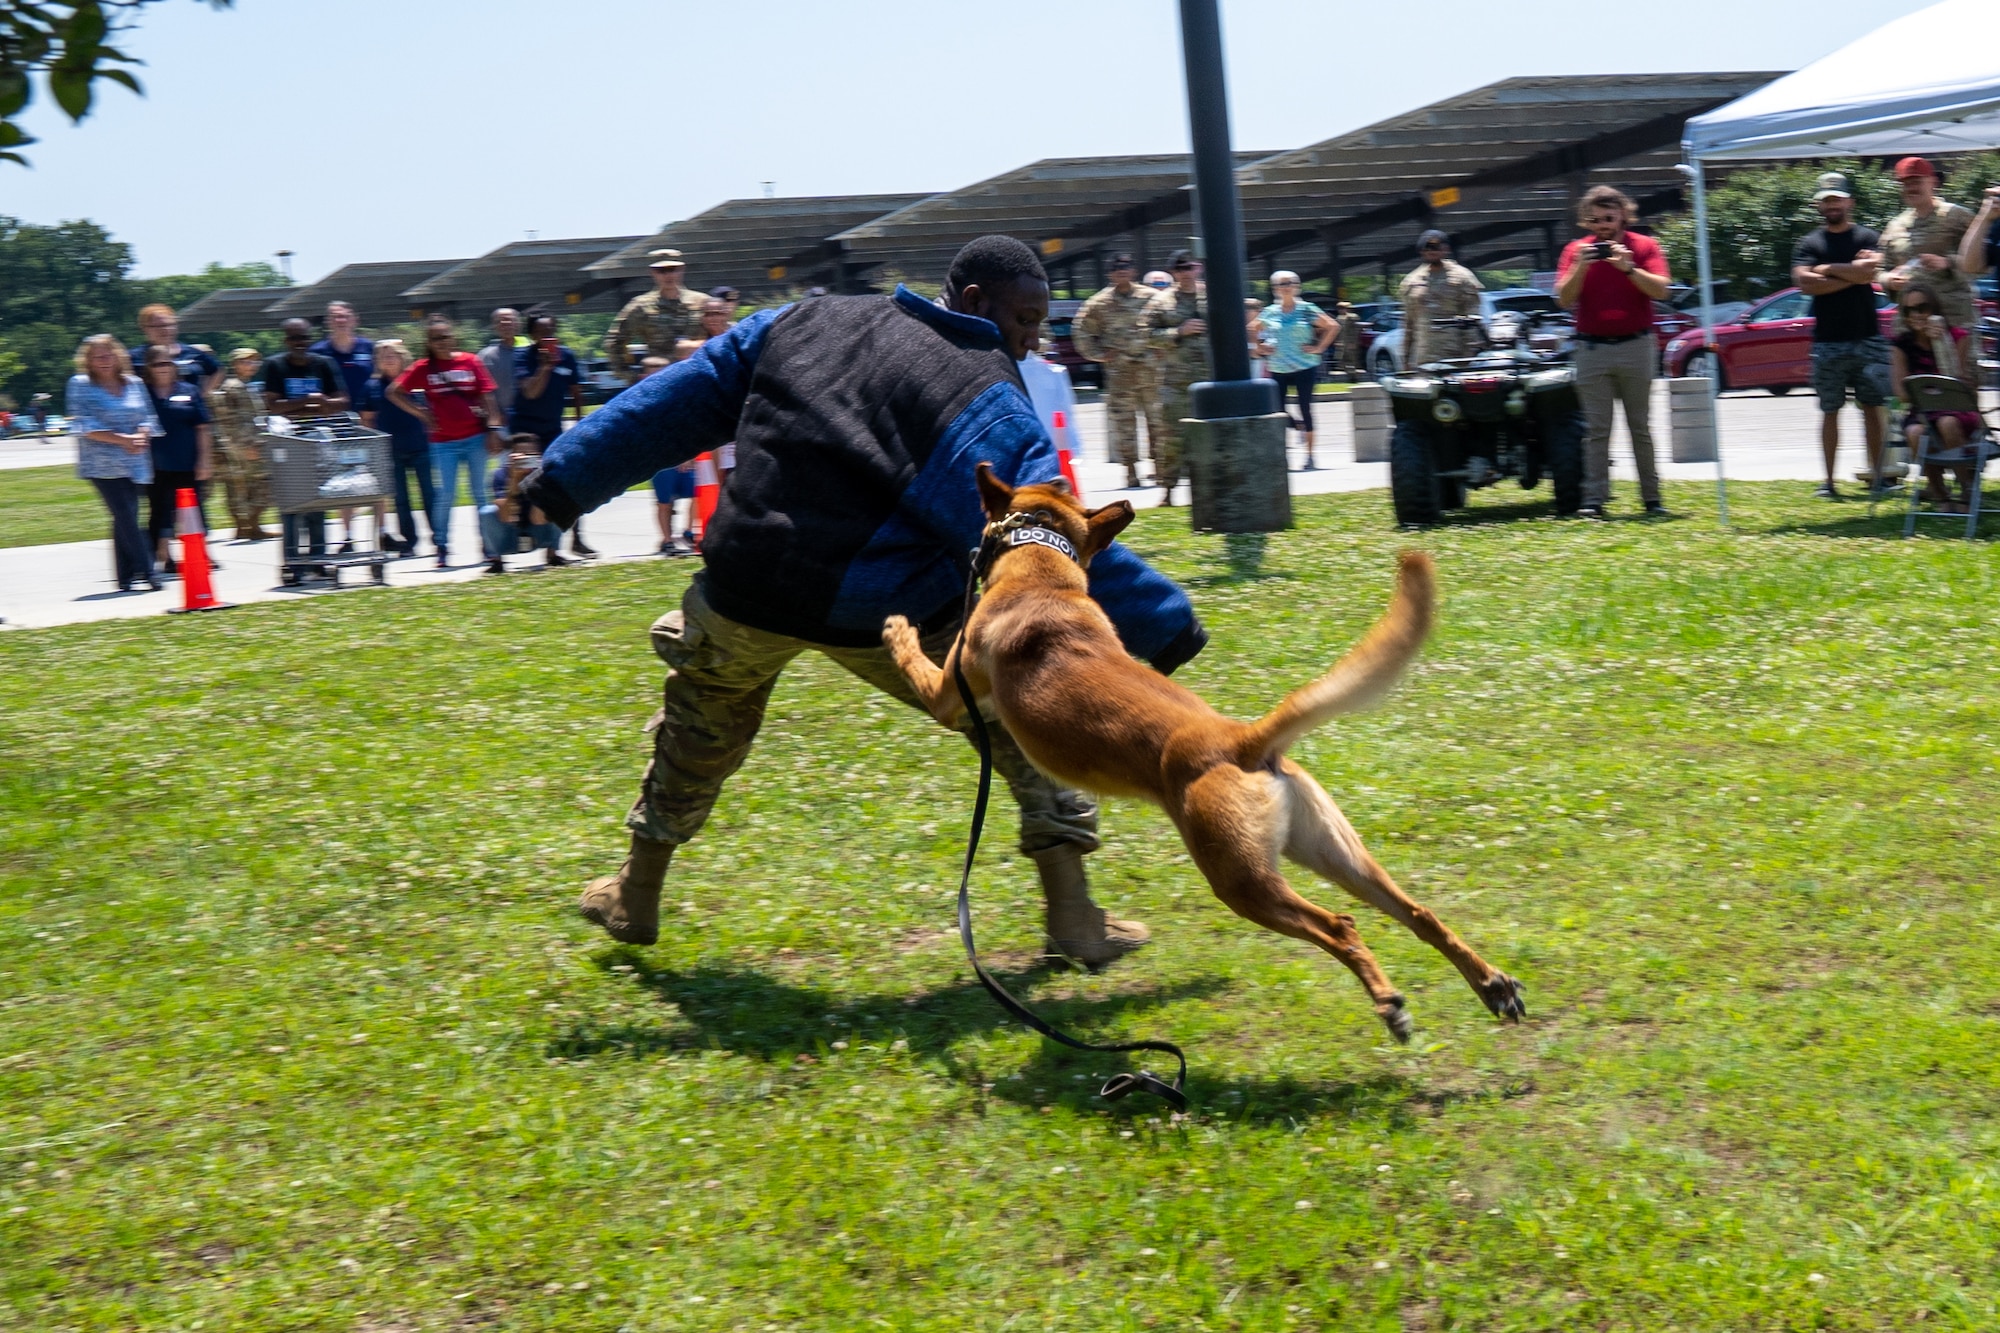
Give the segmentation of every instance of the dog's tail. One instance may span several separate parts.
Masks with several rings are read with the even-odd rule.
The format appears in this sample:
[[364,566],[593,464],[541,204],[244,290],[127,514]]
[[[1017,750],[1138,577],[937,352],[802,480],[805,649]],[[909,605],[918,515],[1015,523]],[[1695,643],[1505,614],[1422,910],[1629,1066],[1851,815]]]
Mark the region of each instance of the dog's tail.
[[1417,550],[1400,553],[1397,588],[1388,608],[1363,639],[1319,679],[1292,692],[1276,709],[1255,723],[1241,743],[1238,761],[1244,769],[1260,767],[1284,752],[1302,736],[1337,715],[1368,707],[1389,691],[1419,651],[1433,623],[1436,601],[1435,572],[1431,557]]

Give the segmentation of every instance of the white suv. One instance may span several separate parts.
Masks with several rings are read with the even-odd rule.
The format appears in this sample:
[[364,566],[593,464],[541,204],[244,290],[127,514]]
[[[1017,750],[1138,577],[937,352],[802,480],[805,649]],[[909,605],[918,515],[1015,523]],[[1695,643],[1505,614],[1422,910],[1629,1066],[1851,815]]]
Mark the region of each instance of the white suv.
[[[1533,288],[1515,288],[1481,293],[1481,315],[1490,325],[1495,315],[1504,312],[1527,314],[1558,311],[1560,307],[1552,293]],[[1399,372],[1403,367],[1403,349],[1407,329],[1400,325],[1394,329],[1378,335],[1370,345],[1367,355],[1367,370],[1377,378]]]

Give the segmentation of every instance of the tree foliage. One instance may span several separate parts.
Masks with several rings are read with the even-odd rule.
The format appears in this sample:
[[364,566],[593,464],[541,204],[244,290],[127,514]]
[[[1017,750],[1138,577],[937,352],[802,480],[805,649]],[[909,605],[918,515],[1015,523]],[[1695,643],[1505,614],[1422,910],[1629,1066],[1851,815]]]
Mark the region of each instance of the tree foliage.
[[[131,277],[132,250],[97,224],[82,219],[43,227],[0,215],[0,391],[22,402],[33,392],[56,392],[70,373],[74,351],[85,336],[110,331],[132,346],[139,340],[135,319],[138,308],[157,299],[179,309],[211,291],[235,287],[285,285],[283,275],[267,263],[209,264],[198,273],[137,280]],[[227,334],[240,343],[257,339]],[[190,337],[213,331],[185,330]]]
[[[1791,256],[1798,240],[1822,224],[1812,199],[1820,173],[1840,170],[1853,181],[1857,222],[1880,230],[1903,208],[1899,188],[1887,164],[1835,160],[1736,170],[1708,194],[1709,232],[1714,277],[1734,299],[1753,299],[1790,285]],[[1976,209],[1981,191],[2000,180],[2000,154],[1987,153],[1937,161],[1943,174],[1939,196]],[[1692,213],[1684,213],[1662,220],[1656,230],[1676,279],[1693,284],[1697,274],[1696,237]]]
[[[30,105],[38,79],[58,107],[74,124],[89,114],[98,83],[111,81],[143,96],[143,87],[129,67],[144,64],[110,43],[135,27],[138,12],[159,0],[0,0],[0,161],[28,165],[19,149],[36,141],[19,126],[18,116]],[[205,0],[214,8],[227,8],[234,0]]]

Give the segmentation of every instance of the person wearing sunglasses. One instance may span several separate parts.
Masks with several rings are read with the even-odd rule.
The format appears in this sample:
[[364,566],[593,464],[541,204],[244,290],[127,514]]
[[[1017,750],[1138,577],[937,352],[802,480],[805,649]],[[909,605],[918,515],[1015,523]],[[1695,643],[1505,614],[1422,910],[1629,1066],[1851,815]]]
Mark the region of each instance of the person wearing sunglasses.
[[1434,320],[1481,315],[1480,294],[1484,287],[1475,275],[1452,259],[1450,241],[1443,231],[1433,229],[1424,231],[1417,242],[1421,263],[1401,282],[1398,293],[1404,309],[1404,366],[1414,367],[1440,360],[1474,356],[1483,346],[1479,330],[1468,327],[1433,327]]
[[[1934,292],[1909,286],[1899,301],[1897,333],[1891,341],[1890,388],[1895,397],[1908,401],[1905,380],[1911,375],[1942,375],[1971,385],[1970,367],[1977,366],[1971,331],[1948,323]],[[1913,457],[1918,454],[1926,431],[1935,428],[1942,451],[1962,450],[1982,421],[1977,411],[1927,411],[1912,409],[1902,424]],[[1930,463],[1925,466],[1926,496],[1937,512],[1965,514],[1966,500],[1953,497],[1944,480],[1945,464]],[[1960,497],[1966,496],[1973,478],[1970,464],[1953,465]]]
[[1266,349],[1272,379],[1279,385],[1281,411],[1288,395],[1296,395],[1300,414],[1291,422],[1301,435],[1304,447],[1303,471],[1316,469],[1313,396],[1323,355],[1339,331],[1335,321],[1314,303],[1300,299],[1301,280],[1297,273],[1281,269],[1270,276],[1273,303],[1258,314],[1252,329],[1262,347]]
[[[429,436],[436,488],[430,521],[438,568],[448,568],[450,523],[457,496],[457,476],[462,465],[472,505],[482,504],[481,476],[486,455],[500,453],[506,445],[505,420],[495,397],[495,383],[476,355],[459,350],[455,326],[447,316],[433,315],[425,326],[425,355],[410,366],[389,390],[389,400],[424,423]],[[420,390],[425,395],[421,402],[412,396]]]
[[1874,229],[1855,224],[1852,184],[1844,174],[1822,173],[1813,200],[1824,224],[1798,241],[1793,257],[1792,281],[1812,298],[1812,384],[1823,415],[1821,434],[1825,479],[1814,494],[1829,501],[1841,498],[1834,482],[1839,440],[1839,415],[1851,394],[1863,417],[1869,477],[1879,479],[1886,425],[1891,351],[1878,322],[1874,284],[1882,266],[1881,237]]

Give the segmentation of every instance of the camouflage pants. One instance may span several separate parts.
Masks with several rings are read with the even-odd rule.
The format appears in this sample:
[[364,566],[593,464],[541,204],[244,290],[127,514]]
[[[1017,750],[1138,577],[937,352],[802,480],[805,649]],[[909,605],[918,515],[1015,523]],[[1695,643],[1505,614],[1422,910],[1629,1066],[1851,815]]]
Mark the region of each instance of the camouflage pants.
[[1161,393],[1163,429],[1154,449],[1155,484],[1170,488],[1183,478],[1180,436],[1182,420],[1191,416],[1190,390],[1193,382],[1178,382],[1170,378],[1163,385]]
[[238,528],[247,530],[258,527],[263,513],[271,506],[268,468],[261,458],[247,458],[235,449],[223,447],[216,451],[216,467],[218,478],[224,483],[227,508],[233,524]]
[[[665,682],[663,707],[653,720],[654,750],[626,824],[635,834],[675,845],[692,839],[706,821],[725,781],[742,765],[760,727],[773,687],[784,668],[803,651],[819,651],[874,687],[922,712],[914,692],[884,648],[833,648],[749,627],[716,613],[692,584],[684,595],[681,608],[656,620],[650,630],[654,649],[671,669]],[[1071,842],[1087,853],[1098,848],[1096,804],[1088,795],[1062,787],[1033,767],[1005,731],[989,723],[995,769],[1006,782],[1020,810],[1019,849],[1030,854]],[[955,630],[927,633],[922,643],[934,662],[944,660]]]
[[1104,399],[1109,448],[1112,461],[1130,468],[1140,460],[1136,423],[1142,414],[1146,421],[1148,439],[1157,463],[1161,441],[1166,433],[1160,399],[1158,370],[1148,360],[1111,360],[1103,364]]

